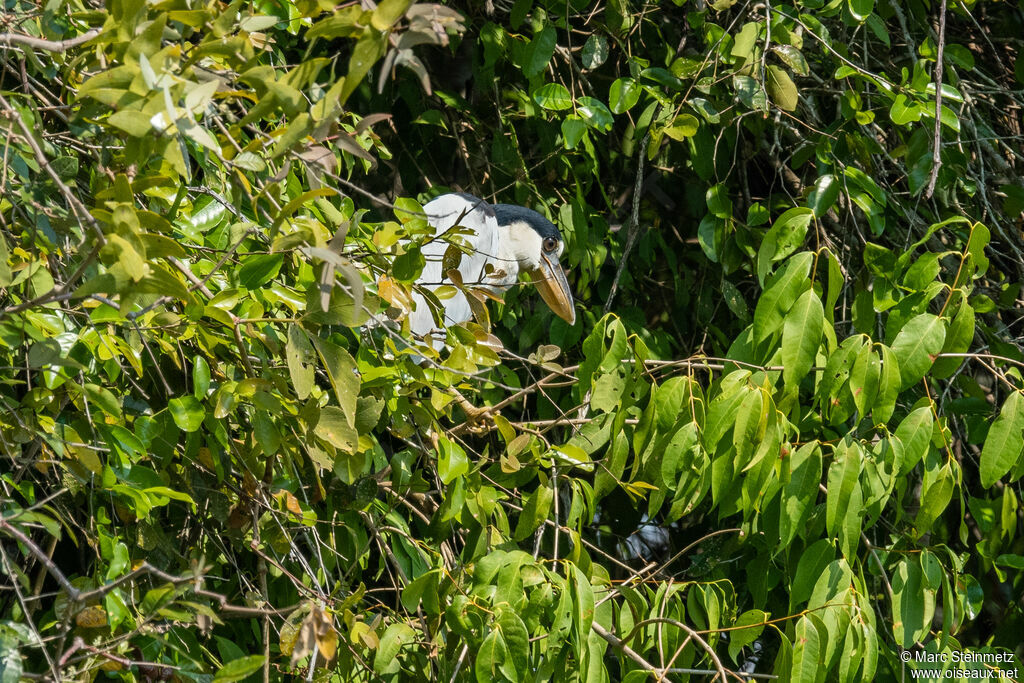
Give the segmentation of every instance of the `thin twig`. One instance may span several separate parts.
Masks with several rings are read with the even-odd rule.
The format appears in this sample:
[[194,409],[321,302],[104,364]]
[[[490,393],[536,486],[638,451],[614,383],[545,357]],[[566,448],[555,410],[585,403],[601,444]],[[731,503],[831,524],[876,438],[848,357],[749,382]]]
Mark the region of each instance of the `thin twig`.
[[80,223],[86,224],[95,232],[100,243],[105,244],[105,237],[97,221],[79,199],[72,192],[49,163],[48,159],[35,139],[31,131],[19,112],[0,94],[0,103],[7,117],[15,122],[20,130],[22,136],[31,149],[37,162],[50,177],[60,192],[68,202]]
[[942,0],[940,7],[937,54],[934,78],[935,84],[935,118],[933,148],[933,162],[924,198],[929,200],[933,195],[941,165],[941,128],[943,68],[947,6],[946,0]]
[[633,191],[632,206],[629,222],[627,228],[627,237],[616,273],[602,312],[606,315],[611,309],[619,286],[619,282],[628,261],[629,254],[633,248],[639,232],[639,212],[647,150],[651,133],[651,128],[661,112],[660,104],[656,109],[646,130],[638,150],[638,159]]

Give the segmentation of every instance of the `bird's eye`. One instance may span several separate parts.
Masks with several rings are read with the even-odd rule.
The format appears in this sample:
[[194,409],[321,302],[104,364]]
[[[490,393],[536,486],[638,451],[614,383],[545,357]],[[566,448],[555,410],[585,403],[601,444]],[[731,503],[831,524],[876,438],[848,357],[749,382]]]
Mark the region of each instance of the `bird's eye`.
[[552,252],[557,249],[558,243],[556,239],[552,237],[549,237],[544,240],[543,244],[543,248],[545,252]]

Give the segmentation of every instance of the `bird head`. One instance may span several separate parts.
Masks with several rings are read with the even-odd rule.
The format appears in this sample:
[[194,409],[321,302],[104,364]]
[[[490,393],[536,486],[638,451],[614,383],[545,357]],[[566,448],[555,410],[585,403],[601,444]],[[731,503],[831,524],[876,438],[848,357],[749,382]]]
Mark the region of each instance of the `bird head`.
[[519,270],[527,272],[548,307],[571,325],[575,323],[575,313],[572,295],[564,271],[559,262],[565,244],[559,229],[543,216],[535,211],[517,205],[497,204],[493,206],[498,226],[507,232],[511,253],[518,262]]

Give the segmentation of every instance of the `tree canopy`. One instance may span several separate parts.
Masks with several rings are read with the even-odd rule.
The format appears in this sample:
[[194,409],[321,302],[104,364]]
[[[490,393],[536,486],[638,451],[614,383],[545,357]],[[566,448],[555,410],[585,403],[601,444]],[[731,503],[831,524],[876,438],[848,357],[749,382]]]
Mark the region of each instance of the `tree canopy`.
[[[0,43],[0,680],[157,680],[728,681],[770,676],[799,682],[905,680],[908,668],[966,669],[965,677],[1020,665],[1024,555],[1020,479],[1024,472],[1024,387],[1020,292],[1024,266],[1021,111],[1024,106],[1024,17],[1016,6],[988,0],[761,0],[488,0],[484,2],[132,0],[6,2]],[[556,222],[569,244],[562,259],[578,300],[574,326],[554,316],[525,285],[494,301],[473,292],[475,320],[449,328],[446,349],[416,342],[406,322],[417,289],[439,307],[460,283],[429,291],[417,284],[431,231],[421,206],[446,190],[532,207]],[[446,269],[461,259],[459,235],[449,234]]]

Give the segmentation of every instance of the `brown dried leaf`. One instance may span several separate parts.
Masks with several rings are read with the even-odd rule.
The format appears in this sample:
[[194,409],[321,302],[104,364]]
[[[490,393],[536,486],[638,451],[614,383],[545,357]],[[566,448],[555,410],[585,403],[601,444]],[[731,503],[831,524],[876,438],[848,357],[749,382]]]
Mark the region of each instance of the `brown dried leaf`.
[[413,310],[413,302],[411,297],[406,289],[387,276],[382,276],[378,282],[378,294],[386,301],[406,315]]
[[392,115],[387,113],[374,113],[363,117],[355,126],[355,133],[360,134],[375,124],[379,122],[392,119]]
[[104,626],[108,623],[107,618],[107,614],[104,608],[99,606],[91,606],[85,608],[76,614],[75,619],[76,625],[83,628],[96,628]]
[[484,329],[489,331],[491,327],[489,313],[486,305],[484,301],[484,296],[491,295],[484,290],[473,289],[467,292],[467,300],[473,313],[473,317]]
[[372,167],[376,168],[377,160],[352,137],[346,134],[336,136],[335,142],[339,148],[352,155],[371,162]]
[[[454,268],[445,269],[445,275],[456,287],[463,288],[464,285],[461,272]],[[446,257],[447,255],[447,249],[446,251]]]
[[312,652],[315,645],[326,661],[334,658],[338,637],[333,625],[333,618],[318,605],[313,605],[309,613],[303,620],[299,628],[292,647],[291,662],[292,667]]
[[421,86],[427,95],[432,95],[432,90],[430,78],[425,66],[421,61],[411,50],[406,49],[404,50],[399,50],[395,62],[396,65],[401,65],[413,71],[417,76],[421,82]]

